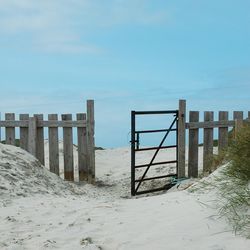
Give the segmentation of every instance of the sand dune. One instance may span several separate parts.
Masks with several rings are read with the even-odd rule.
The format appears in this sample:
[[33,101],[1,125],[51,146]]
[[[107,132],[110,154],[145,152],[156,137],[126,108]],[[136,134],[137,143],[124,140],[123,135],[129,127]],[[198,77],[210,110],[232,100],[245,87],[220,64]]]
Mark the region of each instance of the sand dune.
[[[97,185],[93,186],[85,183],[79,184],[68,183],[50,172],[33,157],[19,148],[0,144],[0,249],[75,249],[140,250],[164,249],[217,250],[221,249],[230,250],[250,250],[250,241],[242,237],[234,235],[231,228],[223,219],[218,217],[215,203],[216,193],[212,190],[204,192],[198,192],[190,193],[186,188],[194,182],[189,181],[169,191],[158,195],[130,198],[130,153],[128,148],[100,150],[96,152],[96,161]],[[151,156],[145,154],[139,159],[142,161]],[[168,150],[168,158],[174,153]]]

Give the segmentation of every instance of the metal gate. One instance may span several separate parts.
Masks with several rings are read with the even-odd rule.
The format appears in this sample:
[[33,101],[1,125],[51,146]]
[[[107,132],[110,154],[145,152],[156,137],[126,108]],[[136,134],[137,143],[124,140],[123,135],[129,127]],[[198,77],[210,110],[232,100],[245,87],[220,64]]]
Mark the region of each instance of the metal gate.
[[[166,111],[131,111],[131,195],[136,195],[165,190],[170,189],[173,185],[173,178],[177,178],[178,162],[178,110],[168,110]],[[168,127],[163,128],[154,130],[136,130],[136,117],[144,115],[165,115],[173,117]],[[140,139],[143,134],[148,134],[150,133],[164,133],[159,145],[152,147],[140,147]],[[170,164],[175,166],[175,172],[162,175],[150,176],[149,178],[147,175],[150,169],[161,165],[164,169],[169,167]],[[156,158],[161,150],[167,150],[171,148],[176,148],[175,159],[168,160],[156,162]],[[137,153],[141,152],[143,151],[152,151],[152,158],[147,163],[143,164],[137,164]],[[175,135],[176,141],[174,145],[165,144],[167,143],[167,138],[172,131]],[[145,183],[149,183],[150,181],[154,182],[154,187],[144,185]]]

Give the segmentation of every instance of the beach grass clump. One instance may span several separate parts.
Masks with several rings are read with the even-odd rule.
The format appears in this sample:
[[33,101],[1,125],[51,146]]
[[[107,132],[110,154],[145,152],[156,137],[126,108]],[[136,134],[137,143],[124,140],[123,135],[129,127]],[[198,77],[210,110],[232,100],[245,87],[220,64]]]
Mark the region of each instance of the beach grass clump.
[[250,126],[248,125],[249,126],[244,126],[237,134],[235,139],[231,145],[230,146],[228,152],[228,157],[231,162],[228,167],[226,173],[228,176],[236,178],[242,180],[243,182],[247,182],[250,181]]
[[228,149],[228,158],[229,162],[222,172],[222,176],[224,177],[223,185],[220,185],[219,192],[223,198],[223,202],[220,210],[220,214],[227,217],[229,221],[233,226],[236,233],[240,233],[250,239],[250,126],[244,126],[237,134],[235,138],[231,144]]

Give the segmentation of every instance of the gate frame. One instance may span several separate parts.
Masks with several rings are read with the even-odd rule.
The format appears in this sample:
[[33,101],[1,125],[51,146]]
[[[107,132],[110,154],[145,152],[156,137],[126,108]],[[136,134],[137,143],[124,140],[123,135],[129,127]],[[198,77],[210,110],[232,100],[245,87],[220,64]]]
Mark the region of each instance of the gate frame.
[[[179,134],[178,136],[179,128],[178,124],[179,116],[179,110],[166,110],[162,111],[131,111],[131,196],[148,193],[166,190],[172,187],[173,185],[172,183],[168,183],[164,186],[160,188],[151,189],[140,191],[138,190],[142,182],[144,181],[163,178],[172,177],[177,177],[179,172],[178,160],[179,154],[179,150],[178,146],[179,142]],[[146,130],[136,131],[135,125],[136,121],[136,115],[154,115],[156,114],[173,114],[175,117],[168,129]],[[161,141],[160,145],[157,147],[152,147],[141,149],[139,149],[139,135],[143,133],[156,133],[159,132],[166,132]],[[171,163],[176,163],[176,174],[170,174],[162,176],[151,177],[144,179],[149,169],[152,165],[167,164]],[[176,160],[170,161],[153,163],[153,162],[159,151],[164,148],[176,148]],[[136,151],[149,150],[155,150],[156,150],[149,164],[135,165],[135,155]],[[162,146],[164,142],[168,135],[172,131],[176,131],[176,144],[169,146]],[[147,167],[140,180],[135,180],[135,169],[139,167]],[[176,128],[173,129],[174,124],[176,124]],[[136,188],[136,182],[139,183]]]

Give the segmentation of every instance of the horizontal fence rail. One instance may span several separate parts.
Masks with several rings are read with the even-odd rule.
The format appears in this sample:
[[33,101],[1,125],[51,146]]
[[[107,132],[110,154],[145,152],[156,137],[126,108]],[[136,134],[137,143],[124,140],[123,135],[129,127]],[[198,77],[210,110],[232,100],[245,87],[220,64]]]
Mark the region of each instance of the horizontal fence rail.
[[233,120],[229,121],[212,121],[196,122],[190,122],[185,124],[186,129],[192,129],[207,128],[211,128],[228,127],[234,127],[235,125],[235,121]]
[[77,153],[78,163],[79,181],[87,180],[90,184],[95,182],[95,155],[94,128],[95,124],[94,119],[94,100],[87,100],[87,113],[80,113],[76,115],[76,120],[73,120],[71,114],[65,114],[61,115],[61,120],[58,120],[58,114],[48,114],[48,120],[44,120],[44,116],[41,114],[36,114],[32,117],[27,114],[19,114],[19,120],[15,119],[15,113],[5,113],[5,120],[0,120],[0,127],[5,128],[5,143],[11,145],[16,145],[16,128],[19,128],[19,132],[20,136],[19,141],[20,147],[29,152],[39,160],[45,166],[45,154],[44,149],[45,145],[44,134],[44,130],[46,127],[48,131],[49,163],[49,170],[59,176],[59,128],[61,128],[63,133],[63,152],[64,174],[65,180],[73,181],[76,180],[74,173],[74,163],[73,140],[73,128],[75,128],[77,133],[77,142],[78,146]]
[[[87,123],[86,120],[78,121],[50,121],[45,121],[37,120],[36,125],[38,127],[70,127],[87,127]],[[24,119],[26,120],[10,120],[0,121],[0,127],[27,127],[25,128],[29,127],[29,119]]]

